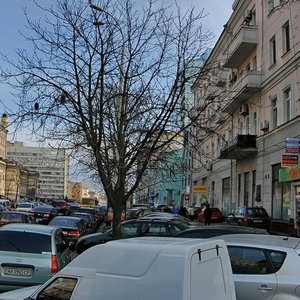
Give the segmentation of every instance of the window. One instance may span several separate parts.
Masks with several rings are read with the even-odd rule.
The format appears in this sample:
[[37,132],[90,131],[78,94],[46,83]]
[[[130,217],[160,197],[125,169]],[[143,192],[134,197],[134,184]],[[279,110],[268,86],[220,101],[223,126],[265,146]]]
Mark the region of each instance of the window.
[[1,241],[0,246],[0,250],[10,252],[18,252],[33,253],[40,254],[44,252],[51,252],[51,236],[36,233],[12,231],[0,231],[0,238]]
[[278,125],[278,112],[277,101],[277,97],[274,97],[271,101],[271,106],[272,112],[271,110],[272,122],[272,129],[276,128]]
[[292,106],[291,101],[291,90],[290,88],[286,88],[288,89],[284,90],[283,94],[284,98],[285,109],[285,113],[286,121],[287,121],[291,120],[292,116],[292,110],[291,112],[292,107],[290,106]]
[[254,55],[252,63],[253,65],[253,70],[256,70],[257,68],[257,57],[255,56]]
[[283,54],[287,53],[290,49],[290,29],[289,22],[286,22],[282,28],[283,44]]
[[256,193],[256,170],[253,170],[252,173],[252,204],[251,202],[252,206],[254,206],[256,196],[255,191]]
[[[228,246],[229,253],[232,267],[233,274],[259,274],[261,275],[266,274],[270,274],[275,272],[267,257],[267,252],[263,249],[259,249],[255,248]],[[275,260],[279,261],[283,261],[282,257],[276,257],[275,252],[270,251],[271,254],[272,252]]]
[[268,11],[270,12],[274,9],[275,5],[275,0],[268,0]]
[[247,206],[248,206],[249,194],[249,172],[245,172],[247,173],[244,173],[244,205]]
[[255,135],[257,135],[257,112],[255,112],[253,113],[252,126],[252,131],[254,132],[251,132]]
[[275,36],[273,36],[270,41],[270,66],[274,65],[276,62],[276,41]]
[[72,294],[75,287],[77,283],[77,278],[58,277],[48,285],[40,292],[36,298],[38,300],[40,299],[45,300],[67,300],[71,299]]

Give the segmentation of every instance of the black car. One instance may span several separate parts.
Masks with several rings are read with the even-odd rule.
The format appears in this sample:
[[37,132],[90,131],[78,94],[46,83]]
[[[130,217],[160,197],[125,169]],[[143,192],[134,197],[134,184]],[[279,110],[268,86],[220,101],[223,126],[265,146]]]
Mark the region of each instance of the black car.
[[69,204],[64,200],[53,200],[51,203],[51,205],[57,209],[59,213],[60,214],[64,215],[68,215],[69,213]]
[[70,216],[78,217],[84,219],[87,223],[87,233],[95,233],[98,228],[97,220],[96,220],[95,216],[89,213],[79,212],[75,211],[77,212],[72,213]]
[[267,230],[259,228],[251,227],[245,227],[234,225],[221,224],[217,224],[215,225],[194,227],[178,233],[173,237],[192,238],[209,238],[218,236],[222,235],[233,234],[269,234]]
[[238,207],[235,211],[227,216],[227,223],[230,224],[234,224],[253,227],[262,228],[269,230],[270,228],[270,217],[266,210],[262,207]]
[[43,224],[47,225],[55,216],[58,216],[58,210],[51,205],[40,205],[38,206],[37,206],[31,210],[32,213],[36,223]]
[[48,225],[53,226],[55,226],[61,228],[63,235],[64,235],[67,242],[71,242],[76,243],[79,238],[87,233],[87,224],[85,220],[81,218],[77,217],[67,216],[57,216],[52,219]]
[[96,209],[89,207],[80,207],[76,209],[75,213],[87,213],[92,214],[95,218],[97,222],[97,226],[99,226],[103,220],[102,218],[101,220],[101,216],[98,213]]
[[[166,237],[173,236],[177,233],[189,228],[189,226],[181,222],[169,220],[170,219],[153,219],[139,218],[125,221],[121,223],[122,238],[129,238],[143,236],[164,236]],[[76,244],[75,248],[77,253],[79,254],[83,252],[92,246],[105,243],[114,239],[113,236],[112,229],[111,229],[103,233],[98,233],[90,234],[80,238]]]

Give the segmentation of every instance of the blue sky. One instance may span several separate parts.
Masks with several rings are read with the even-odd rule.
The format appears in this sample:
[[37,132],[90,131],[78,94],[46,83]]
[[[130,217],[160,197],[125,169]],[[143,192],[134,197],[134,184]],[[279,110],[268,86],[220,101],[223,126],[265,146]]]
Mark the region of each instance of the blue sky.
[[[26,32],[26,22],[23,9],[26,9],[31,19],[34,20],[42,17],[39,10],[34,3],[33,0],[0,0],[0,52],[13,58],[16,49],[21,49],[29,47],[19,31]],[[223,29],[223,25],[226,23],[232,11],[232,6],[233,0],[178,0],[176,1],[183,11],[195,6],[195,11],[204,9],[204,13],[208,15],[202,20],[203,29],[213,32],[215,36],[216,41]],[[13,99],[7,86],[0,84],[0,100],[6,105],[10,106]],[[56,0],[39,0],[37,1],[43,5],[55,4]],[[165,4],[169,4],[174,3],[175,0],[161,0]],[[5,110],[3,105],[0,101],[0,116]],[[97,4],[97,0],[91,1]],[[142,1],[145,0],[136,0],[136,2]],[[71,1],[78,1],[76,0],[68,0]]]

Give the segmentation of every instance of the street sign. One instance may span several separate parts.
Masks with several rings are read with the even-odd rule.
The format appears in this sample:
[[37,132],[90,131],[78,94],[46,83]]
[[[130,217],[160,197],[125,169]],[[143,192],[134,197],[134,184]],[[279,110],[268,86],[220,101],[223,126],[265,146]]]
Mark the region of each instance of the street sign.
[[285,152],[288,153],[300,153],[300,139],[298,138],[289,138],[289,137],[285,139]]
[[196,193],[207,194],[208,190],[207,186],[205,185],[194,185],[193,188],[193,193]]
[[283,167],[287,167],[294,166],[298,164],[298,155],[286,154],[282,154],[281,165]]

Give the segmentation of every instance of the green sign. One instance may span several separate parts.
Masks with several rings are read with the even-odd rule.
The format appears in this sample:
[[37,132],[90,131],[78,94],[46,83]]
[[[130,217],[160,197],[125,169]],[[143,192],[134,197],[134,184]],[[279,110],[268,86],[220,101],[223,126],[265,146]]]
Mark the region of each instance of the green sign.
[[300,179],[300,165],[296,165],[296,166],[284,168],[279,169],[279,180],[280,182],[284,182],[298,180]]

